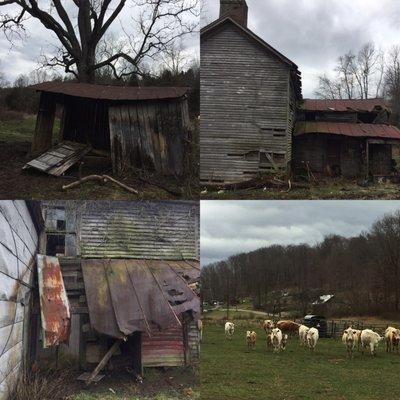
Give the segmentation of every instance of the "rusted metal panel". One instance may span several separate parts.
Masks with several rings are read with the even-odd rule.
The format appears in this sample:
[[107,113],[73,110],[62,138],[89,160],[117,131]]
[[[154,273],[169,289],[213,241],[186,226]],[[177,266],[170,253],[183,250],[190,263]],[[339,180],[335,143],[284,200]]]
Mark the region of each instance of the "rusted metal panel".
[[98,202],[86,206],[82,214],[79,230],[80,255],[84,258],[117,258],[126,259],[131,258],[144,259],[185,260],[198,260],[197,245],[199,238],[199,231],[193,227],[198,226],[199,216],[199,205],[195,202],[160,202],[113,202],[111,208],[109,203]]
[[82,260],[82,268],[91,325],[99,333],[120,339],[137,331],[144,332],[150,336],[154,334],[154,329],[163,331],[171,327],[180,326],[180,315],[188,311],[192,312],[194,320],[199,317],[200,309],[200,301],[196,294],[189,288],[188,283],[164,261],[148,260]]
[[393,139],[400,139],[400,129],[391,125],[356,123],[345,123],[323,122],[316,122],[312,121],[310,122],[300,122],[296,125],[295,136],[306,134],[326,134],[347,136],[356,137],[371,137]]
[[37,255],[37,260],[38,276],[40,300],[43,335],[43,345],[45,348],[58,345],[62,343],[68,343],[70,332],[70,314],[69,303],[64,284],[59,262],[57,257],[53,257],[42,255]]
[[22,168],[24,169],[33,168],[57,177],[61,175],[85,156],[91,150],[91,146],[84,144],[73,142],[64,141],[29,162]]
[[385,99],[379,98],[373,99],[336,99],[332,100],[328,99],[305,99],[301,107],[303,109],[307,111],[325,111],[348,112],[371,112],[389,108],[389,105]]
[[172,99],[182,97],[188,92],[188,88],[182,87],[140,87],[122,86],[100,85],[83,83],[67,82],[45,82],[31,86],[29,87],[33,90],[50,93],[61,94],[77,97],[104,100],[127,100],[131,101]]
[[174,326],[162,331],[158,331],[154,325],[152,331],[152,337],[146,334],[142,334],[142,347],[141,351],[142,355],[142,367],[172,367],[185,365],[185,346],[182,326]]

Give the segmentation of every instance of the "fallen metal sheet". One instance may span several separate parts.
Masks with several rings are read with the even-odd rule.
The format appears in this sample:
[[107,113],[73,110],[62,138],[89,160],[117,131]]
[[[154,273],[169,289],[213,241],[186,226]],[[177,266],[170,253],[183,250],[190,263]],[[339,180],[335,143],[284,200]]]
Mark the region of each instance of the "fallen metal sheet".
[[58,177],[75,164],[91,151],[91,146],[90,145],[74,142],[64,141],[29,162],[22,169],[33,168]]
[[122,338],[131,334],[136,331],[146,332],[150,337],[154,328],[158,331],[181,325],[180,318],[181,314],[187,311],[192,311],[193,317],[197,319],[200,313],[200,301],[198,297],[190,288],[187,281],[166,262],[157,260],[82,260],[82,268],[91,324],[97,332],[116,338]]
[[62,343],[68,343],[70,332],[70,311],[68,299],[66,292],[59,262],[57,257],[53,257],[42,255],[37,255],[38,276],[41,314],[42,327],[43,331],[43,344],[44,348],[58,345]]

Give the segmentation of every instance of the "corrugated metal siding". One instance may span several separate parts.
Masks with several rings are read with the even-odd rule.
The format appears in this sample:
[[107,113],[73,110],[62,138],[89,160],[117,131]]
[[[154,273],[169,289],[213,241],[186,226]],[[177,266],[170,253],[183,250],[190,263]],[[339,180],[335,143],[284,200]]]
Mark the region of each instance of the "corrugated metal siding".
[[79,239],[82,258],[124,258],[174,260],[198,260],[198,248],[199,234],[198,230],[199,208],[198,203],[188,202],[116,202],[104,204],[100,203],[89,203],[82,214],[79,232]]
[[117,174],[134,168],[151,169],[165,175],[174,175],[181,176],[184,172],[184,163],[185,143],[188,139],[189,127],[189,116],[187,99],[164,102],[142,102],[132,105],[110,107],[110,127],[113,169]]
[[[8,390],[12,388],[21,369],[27,343],[23,343],[24,333],[24,326],[29,317],[29,299],[33,276],[32,271],[38,243],[37,233],[25,203],[21,201],[0,201],[0,208],[0,400],[6,399]],[[25,308],[22,304],[27,304]]]
[[[157,333],[153,333],[152,337],[150,337],[146,334],[142,334],[142,367],[164,367],[185,366],[185,361],[184,346],[183,327],[177,326]],[[156,328],[152,330],[154,332]]]
[[245,36],[234,24],[225,24],[218,32],[202,37],[201,56],[201,136],[200,140],[201,158],[201,180],[205,182],[237,182],[250,179],[260,171],[260,157],[244,157],[247,153],[263,151],[284,155],[282,161],[278,162],[281,168],[285,169],[288,138],[288,86],[289,66],[284,63]]

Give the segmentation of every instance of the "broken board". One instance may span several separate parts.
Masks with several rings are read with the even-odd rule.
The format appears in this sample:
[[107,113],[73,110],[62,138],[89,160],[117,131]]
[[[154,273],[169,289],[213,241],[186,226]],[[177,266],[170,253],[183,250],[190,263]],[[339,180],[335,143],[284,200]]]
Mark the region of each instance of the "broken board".
[[75,142],[63,141],[41,155],[27,163],[23,168],[24,169],[33,168],[57,177],[61,175],[80,160],[92,150],[90,145]]

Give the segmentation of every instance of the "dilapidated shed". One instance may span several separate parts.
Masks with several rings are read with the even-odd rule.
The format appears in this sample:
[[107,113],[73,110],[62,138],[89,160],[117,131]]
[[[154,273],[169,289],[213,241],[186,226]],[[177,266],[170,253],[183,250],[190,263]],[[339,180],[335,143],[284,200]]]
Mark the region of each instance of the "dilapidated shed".
[[[190,132],[190,124],[187,97],[187,88],[177,87],[136,87],[99,85],[69,82],[46,82],[30,87],[40,93],[40,102],[35,131],[32,144],[32,153],[38,157],[26,165],[27,168],[35,168],[54,175],[58,175],[64,172],[92,149],[97,150],[110,155],[114,173],[119,174],[132,168],[147,169],[165,175],[183,176],[184,172],[184,163]],[[54,122],[57,110],[61,110],[61,120],[59,136],[60,144],[53,149],[54,131]]]
[[314,173],[348,177],[350,178],[366,176],[373,176],[377,177],[388,176],[393,172],[393,146],[400,145],[400,130],[396,127],[389,124],[390,109],[386,102],[382,99],[354,100],[324,100],[306,99],[302,105],[295,131],[294,147],[295,151],[295,166],[297,170],[308,168]]
[[247,28],[248,7],[245,0],[220,0],[220,18],[205,27],[201,31],[201,134],[200,141],[201,163],[200,179],[203,184],[220,184],[235,183],[252,179],[261,173],[279,173],[290,170],[292,158],[292,137],[296,114],[297,103],[301,98],[301,81],[299,69],[294,63]]
[[6,399],[13,390],[23,369],[30,360],[30,341],[32,293],[35,285],[34,280],[36,265],[36,256],[39,246],[39,238],[43,223],[41,216],[40,209],[32,203],[27,203],[23,201],[0,201],[0,400]]
[[[57,357],[61,354],[71,359],[82,368],[91,371],[97,365],[100,370],[110,361],[115,369],[127,367],[139,375],[145,367],[166,367],[191,365],[197,363],[199,355],[199,341],[198,320],[200,316],[200,303],[196,287],[200,277],[199,258],[199,212],[197,202],[49,202],[44,205],[45,223],[45,248],[40,249],[45,255],[43,261],[60,269],[67,299],[69,314],[57,312],[58,322],[51,336],[58,335],[58,347],[43,346],[46,332],[37,336],[37,357]],[[91,372],[81,376],[86,381],[96,378]],[[42,321],[47,318],[42,309]],[[65,330],[65,320],[71,326]],[[67,303],[60,300],[59,305]]]

